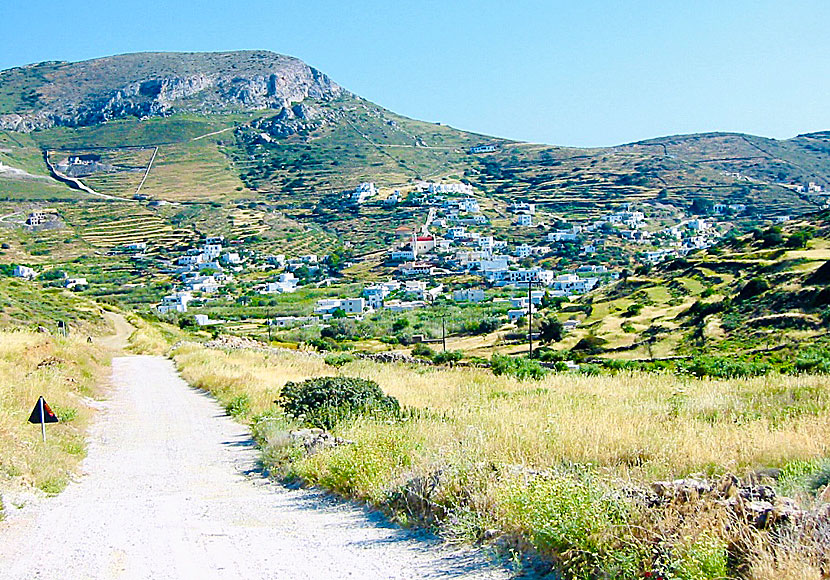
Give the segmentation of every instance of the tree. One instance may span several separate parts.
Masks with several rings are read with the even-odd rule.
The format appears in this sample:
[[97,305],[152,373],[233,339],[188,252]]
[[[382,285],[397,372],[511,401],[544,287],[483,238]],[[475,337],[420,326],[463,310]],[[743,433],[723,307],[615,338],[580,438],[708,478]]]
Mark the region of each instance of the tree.
[[800,230],[795,232],[788,237],[786,242],[786,246],[792,248],[805,248],[808,242],[812,237],[811,233],[805,230]]
[[540,326],[540,331],[539,336],[541,341],[545,343],[556,342],[561,341],[564,335],[564,325],[554,316],[548,316],[541,321]]
[[708,215],[712,213],[713,209],[713,201],[702,198],[697,197],[694,198],[690,207],[689,212],[696,215]]

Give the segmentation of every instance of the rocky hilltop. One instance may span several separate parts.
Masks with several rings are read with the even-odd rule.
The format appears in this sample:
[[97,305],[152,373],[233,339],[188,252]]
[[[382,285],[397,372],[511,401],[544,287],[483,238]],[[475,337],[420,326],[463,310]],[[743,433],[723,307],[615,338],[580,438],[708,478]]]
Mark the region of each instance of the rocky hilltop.
[[286,109],[309,98],[323,101],[340,96],[345,91],[324,74],[295,58],[266,51],[239,51],[218,53],[139,53],[108,57],[75,63],[49,62],[0,71],[0,129],[26,132],[58,126],[76,127],[97,124],[116,118],[159,116],[180,112],[216,113],[268,109]]

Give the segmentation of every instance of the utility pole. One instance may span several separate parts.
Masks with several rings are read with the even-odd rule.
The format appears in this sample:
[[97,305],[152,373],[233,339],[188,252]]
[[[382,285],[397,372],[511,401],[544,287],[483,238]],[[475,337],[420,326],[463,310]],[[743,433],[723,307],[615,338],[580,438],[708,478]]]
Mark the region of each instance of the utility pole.
[[441,317],[442,325],[442,342],[443,352],[446,352],[446,336],[445,321],[445,317],[443,316]]
[[532,323],[533,325],[533,308],[531,288],[532,288],[532,279],[528,276],[528,321],[529,321],[528,325],[529,359],[533,359]]

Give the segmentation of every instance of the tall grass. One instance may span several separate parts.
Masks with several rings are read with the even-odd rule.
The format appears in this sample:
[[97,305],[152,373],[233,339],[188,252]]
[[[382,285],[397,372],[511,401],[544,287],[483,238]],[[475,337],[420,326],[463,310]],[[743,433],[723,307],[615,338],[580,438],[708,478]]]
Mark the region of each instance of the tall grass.
[[[439,522],[449,535],[478,540],[496,531],[555,559],[571,577],[636,577],[645,570],[666,578],[713,578],[723,576],[735,543],[746,542],[735,534],[744,529],[715,509],[690,515],[666,510],[649,514],[623,491],[646,488],[652,481],[699,473],[713,477],[726,472],[742,475],[767,466],[800,473],[804,465],[819,465],[830,453],[830,386],[823,377],[806,375],[757,377],[719,381],[652,373],[622,372],[614,376],[551,374],[538,381],[525,381],[479,369],[416,368],[357,360],[333,369],[318,357],[291,353],[219,352],[188,344],[176,351],[175,358],[186,379],[228,401],[247,393],[249,418],[280,413],[273,403],[285,382],[334,374],[372,379],[408,409],[402,421],[386,422],[364,418],[335,427],[335,434],[355,443],[308,455],[286,452],[285,421],[280,418],[264,436],[267,457],[290,461],[289,473],[342,494],[388,508],[402,521]],[[750,577],[765,578],[764,566],[787,578],[771,541],[759,541],[746,550],[753,555]],[[789,556],[786,560],[793,570],[807,570],[816,558]]]
[[[103,350],[79,338],[63,338],[28,332],[0,332],[0,487],[16,481],[39,488],[48,493],[56,493],[62,490],[85,453],[85,431],[93,412],[92,404],[104,367],[108,364],[107,355]],[[42,394],[61,422],[47,425],[47,440],[43,444],[39,425],[26,422],[33,407]]]

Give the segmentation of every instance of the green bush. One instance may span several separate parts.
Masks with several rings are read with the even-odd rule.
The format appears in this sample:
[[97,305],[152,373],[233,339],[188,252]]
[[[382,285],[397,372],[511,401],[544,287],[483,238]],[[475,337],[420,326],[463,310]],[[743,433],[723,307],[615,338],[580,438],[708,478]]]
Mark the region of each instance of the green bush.
[[629,305],[623,314],[623,316],[627,317],[631,317],[638,316],[641,312],[644,306],[643,304],[639,303],[634,303]]
[[239,418],[250,412],[250,397],[246,394],[241,394],[228,401],[225,405],[226,410],[232,417]]
[[446,351],[444,352],[440,352],[435,354],[432,359],[435,364],[446,364],[453,365],[458,362],[463,358],[463,351]]
[[355,360],[355,357],[349,353],[338,353],[336,354],[331,354],[327,355],[324,359],[325,363],[331,366],[338,368],[346,364]]
[[796,359],[794,365],[795,369],[799,371],[820,374],[830,374],[830,352],[823,349],[810,348],[800,353]]
[[419,343],[414,346],[412,350],[412,355],[414,356],[426,358],[431,360],[435,356],[435,352],[429,347],[422,343]]
[[764,278],[756,277],[748,281],[741,290],[740,294],[740,298],[745,299],[754,297],[770,289],[770,283]]
[[697,377],[728,378],[737,378],[766,375],[774,368],[767,363],[743,360],[731,357],[721,356],[698,356],[679,365],[685,371]]
[[284,386],[277,402],[281,405],[288,416],[298,419],[302,419],[305,423],[322,428],[329,429],[338,423],[362,415],[397,415],[400,409],[397,399],[384,394],[376,382],[364,379],[347,377],[319,377],[298,383],[290,382]]
[[547,376],[548,370],[541,366],[537,361],[522,357],[512,357],[505,355],[494,353],[491,359],[491,369],[496,376],[505,375],[511,375],[521,380],[528,379],[539,380]]

